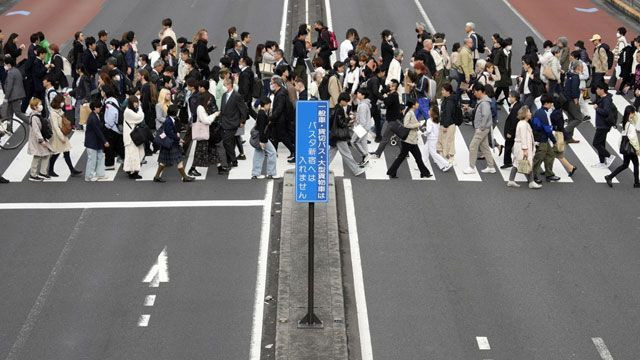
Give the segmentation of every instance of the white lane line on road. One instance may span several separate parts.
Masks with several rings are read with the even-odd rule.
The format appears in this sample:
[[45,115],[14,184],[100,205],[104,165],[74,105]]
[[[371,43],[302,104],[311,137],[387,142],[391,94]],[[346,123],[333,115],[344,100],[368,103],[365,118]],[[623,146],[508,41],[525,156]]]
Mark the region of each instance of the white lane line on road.
[[502,0],[506,6],[510,8],[510,9],[524,24],[528,26],[537,37],[543,41],[546,39],[542,36],[542,34],[537,31],[520,12],[513,7],[508,0]]
[[257,275],[253,317],[250,354],[250,360],[260,360],[261,354],[261,346],[264,310],[264,300],[266,288],[267,265],[268,257],[270,234],[272,201],[274,184],[273,180],[268,180],[266,187],[265,198],[263,202],[262,226],[261,230],[259,251],[257,267]]
[[25,322],[20,330],[17,338],[5,360],[16,360],[19,356],[38,320],[39,316],[45,305],[48,297],[52,290],[69,254],[76,242],[81,229],[85,223],[85,219],[90,216],[90,210],[84,209],[81,213],[59,256],[44,285],[28,315]]
[[280,39],[279,46],[283,51],[285,50],[286,40],[286,28],[287,24],[288,6],[289,0],[284,0],[283,7],[283,13],[281,26],[280,33]]
[[434,26],[423,7],[420,2],[419,0],[414,0],[415,3],[420,13],[424,19],[427,26],[432,34],[436,34],[436,30]]
[[55,203],[0,203],[0,210],[25,210],[48,209],[92,209],[135,208],[171,208],[194,207],[254,207],[263,206],[265,200],[204,200],[200,201],[141,201],[119,202],[77,202]]
[[309,24],[309,0],[305,0],[305,24]]
[[603,360],[613,360],[613,358],[604,342],[602,338],[592,338],[592,340],[598,352]]
[[358,325],[360,338],[361,356],[361,360],[372,360],[373,358],[367,306],[364,285],[358,234],[353,195],[352,184],[350,179],[344,179],[343,183],[345,195],[345,204],[347,216],[352,269],[357,310]]
[[150,317],[150,315],[148,314],[144,314],[139,317],[138,324],[139,327],[147,327],[149,323]]
[[491,350],[490,345],[487,337],[476,337],[476,339],[479,350]]
[[154,306],[156,298],[156,295],[147,295],[144,302],[144,306],[150,307]]

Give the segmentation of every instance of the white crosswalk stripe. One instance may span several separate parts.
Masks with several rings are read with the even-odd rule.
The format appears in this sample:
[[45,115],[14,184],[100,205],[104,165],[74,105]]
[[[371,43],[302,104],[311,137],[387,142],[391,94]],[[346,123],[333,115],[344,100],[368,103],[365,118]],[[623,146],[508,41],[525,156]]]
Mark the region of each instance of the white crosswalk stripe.
[[459,128],[456,129],[455,142],[455,152],[456,150],[455,159],[454,170],[459,181],[474,181],[478,182],[482,181],[481,177],[477,172],[473,174],[464,174],[463,171],[469,167],[469,150],[467,145],[463,137]]
[[[69,140],[71,146],[70,155],[71,161],[74,166],[75,167],[85,151],[84,142],[85,135],[84,131],[74,131]],[[54,171],[59,177],[53,177],[47,181],[56,182],[65,182],[69,179],[70,175],[70,170],[64,160],[63,154],[60,154],[54,166]]]
[[227,177],[231,180],[251,179],[251,174],[253,166],[253,161],[254,149],[249,142],[251,129],[255,126],[255,120],[251,118],[245,122],[245,134],[241,136],[245,142],[242,146],[243,146],[243,150],[247,160],[238,160],[238,167],[232,168]]
[[[388,180],[389,178],[387,174],[386,175],[387,169],[386,159],[384,151],[379,158],[375,158],[372,156],[368,166],[365,172],[366,179],[373,180]],[[378,144],[372,141],[368,146],[369,152],[373,152],[377,150]],[[388,147],[392,145],[389,144]]]

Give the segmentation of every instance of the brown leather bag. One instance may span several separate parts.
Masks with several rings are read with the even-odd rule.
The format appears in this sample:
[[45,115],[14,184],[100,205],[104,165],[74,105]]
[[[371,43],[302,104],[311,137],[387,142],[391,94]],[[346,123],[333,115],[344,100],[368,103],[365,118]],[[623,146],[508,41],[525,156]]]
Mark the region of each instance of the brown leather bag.
[[62,116],[62,118],[60,128],[62,133],[66,136],[70,135],[73,129],[72,124],[69,119],[65,116]]

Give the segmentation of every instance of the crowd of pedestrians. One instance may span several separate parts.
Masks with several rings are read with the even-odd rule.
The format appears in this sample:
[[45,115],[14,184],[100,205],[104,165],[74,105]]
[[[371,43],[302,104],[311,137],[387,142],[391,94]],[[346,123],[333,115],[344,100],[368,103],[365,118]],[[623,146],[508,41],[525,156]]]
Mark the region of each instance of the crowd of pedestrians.
[[[478,173],[477,162],[487,163],[481,173],[496,174],[495,152],[504,157],[502,169],[512,169],[508,187],[520,186],[514,181],[517,173],[526,175],[529,188],[539,189],[543,183],[561,180],[552,170],[557,158],[572,177],[578,169],[563,156],[567,144],[575,144],[574,129],[590,119],[590,107],[595,108],[595,135],[592,142],[600,160],[593,167],[609,168],[615,158],[605,147],[608,132],[621,125],[623,164],[605,178],[610,187],[613,177],[633,163],[634,187],[640,187],[638,169],[639,144],[637,134],[640,100],[640,36],[631,39],[624,27],[617,29],[616,44],[604,44],[600,35],[592,35],[593,53],[587,52],[584,41],[576,39],[573,47],[565,36],[543,42],[540,48],[530,36],[523,45],[517,45],[505,34],[480,35],[472,22],[463,25],[467,36],[449,46],[444,33],[430,34],[424,24],[416,23],[417,45],[403,48],[390,29],[383,30],[378,38],[361,36],[356,29],[348,29],[343,42],[321,21],[300,25],[292,40],[290,57],[275,40],[259,44],[252,50],[252,33],[229,28],[222,58],[212,58],[215,48],[206,29],[197,30],[192,38],[176,37],[171,19],[164,19],[157,38],[150,43],[150,52],[144,52],[132,30],[115,39],[102,29],[95,38],[78,31],[66,57],[40,32],[30,35],[27,47],[18,34],[0,34],[0,73],[5,99],[2,110],[3,119],[17,117],[29,125],[28,150],[33,157],[29,180],[42,181],[57,176],[53,166],[61,153],[73,177],[83,174],[86,181],[99,181],[120,162],[130,179],[139,179],[140,167],[157,152],[158,165],[154,182],[164,182],[163,173],[169,167],[176,166],[183,182],[193,182],[203,168],[215,166],[221,176],[235,170],[239,161],[253,161],[252,178],[275,178],[279,144],[289,150],[288,163],[295,162],[295,105],[300,100],[328,100],[330,105],[330,158],[340,153],[345,164],[356,177],[364,173],[372,158],[380,157],[388,144],[400,141],[400,152],[386,174],[396,179],[399,166],[411,153],[423,178],[433,176],[425,164],[432,159],[439,171],[446,172],[456,165],[456,132],[464,123],[474,128],[465,175]],[[75,169],[70,157],[70,137],[73,131],[83,131],[88,163],[83,171]],[[504,125],[505,143],[499,144],[492,136],[501,107],[509,113]],[[608,89],[635,96],[635,102],[624,109],[616,108]],[[255,149],[253,159],[247,159],[243,147],[245,130],[249,132],[249,142]],[[526,54],[520,59],[512,59],[512,47],[523,46]],[[189,147],[195,147],[191,168],[184,168]],[[512,71],[514,60],[522,62],[522,73]],[[250,117],[256,121],[253,129],[244,129]],[[369,152],[369,144],[378,143],[376,151]]]

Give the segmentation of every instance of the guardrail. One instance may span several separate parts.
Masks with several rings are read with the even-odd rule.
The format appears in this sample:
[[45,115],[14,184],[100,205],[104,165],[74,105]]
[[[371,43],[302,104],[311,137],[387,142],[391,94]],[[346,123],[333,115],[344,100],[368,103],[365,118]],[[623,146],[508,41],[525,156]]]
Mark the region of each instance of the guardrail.
[[640,21],[640,0],[606,0],[610,3],[637,21]]

